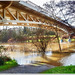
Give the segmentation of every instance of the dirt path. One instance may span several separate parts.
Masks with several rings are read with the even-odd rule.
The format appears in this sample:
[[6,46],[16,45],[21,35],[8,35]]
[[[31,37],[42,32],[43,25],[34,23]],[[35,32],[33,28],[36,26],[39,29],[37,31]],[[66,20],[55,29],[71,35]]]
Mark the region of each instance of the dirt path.
[[15,67],[8,70],[7,70],[0,72],[0,74],[3,73],[18,73],[16,74],[21,73],[38,73],[51,68],[55,67],[56,66],[48,65],[42,65],[38,66],[28,65],[22,65]]

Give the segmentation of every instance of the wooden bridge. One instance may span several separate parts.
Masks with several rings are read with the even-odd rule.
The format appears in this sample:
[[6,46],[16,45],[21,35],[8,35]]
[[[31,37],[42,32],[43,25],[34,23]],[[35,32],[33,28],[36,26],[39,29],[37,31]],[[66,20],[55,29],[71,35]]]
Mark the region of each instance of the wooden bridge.
[[38,27],[52,31],[55,31],[56,33],[56,29],[60,34],[63,33],[68,33],[66,34],[71,33],[73,33],[72,29],[67,25],[60,20],[56,20],[50,17],[45,9],[40,8],[40,10],[38,6],[37,8],[35,4],[33,5],[32,5],[29,3],[22,1],[0,1],[0,26],[25,26],[30,27],[28,26],[33,27]]

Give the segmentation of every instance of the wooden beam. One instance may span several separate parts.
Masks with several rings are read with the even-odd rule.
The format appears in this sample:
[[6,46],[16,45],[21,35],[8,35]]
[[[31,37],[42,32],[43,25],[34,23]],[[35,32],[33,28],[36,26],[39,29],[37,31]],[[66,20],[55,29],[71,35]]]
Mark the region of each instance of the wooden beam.
[[17,18],[13,15],[9,9],[6,9],[12,17],[16,20]]
[[19,13],[25,21],[27,20],[25,16],[20,12]]
[[16,19],[19,20],[19,13],[20,12],[16,11]]
[[3,19],[5,19],[6,14],[6,10],[4,8],[3,10]]
[[0,14],[0,17],[3,21],[3,18]]

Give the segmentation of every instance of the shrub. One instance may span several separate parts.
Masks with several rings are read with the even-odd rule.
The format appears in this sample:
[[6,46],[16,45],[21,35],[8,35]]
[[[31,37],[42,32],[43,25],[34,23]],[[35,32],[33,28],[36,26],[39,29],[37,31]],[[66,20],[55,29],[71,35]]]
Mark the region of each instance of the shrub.
[[4,62],[9,61],[11,61],[11,58],[6,56],[1,56],[0,59],[0,65],[4,65]]
[[0,57],[0,65],[3,65],[4,63],[4,61],[2,57]]
[[11,58],[6,56],[2,56],[2,57],[4,61],[4,62],[9,61],[11,61]]
[[11,68],[14,67],[18,66],[17,62],[14,60],[10,60],[12,61],[8,61],[3,64],[5,65],[0,66],[0,71],[3,71]]

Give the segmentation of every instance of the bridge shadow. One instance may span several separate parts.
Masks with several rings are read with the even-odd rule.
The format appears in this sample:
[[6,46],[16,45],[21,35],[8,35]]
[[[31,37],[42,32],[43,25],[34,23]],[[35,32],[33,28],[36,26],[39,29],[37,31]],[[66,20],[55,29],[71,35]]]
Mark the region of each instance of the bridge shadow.
[[47,57],[47,55],[42,56],[42,58],[46,60],[48,62],[43,62],[41,63],[46,63],[50,65],[58,66],[62,66],[63,65],[60,61],[61,59],[65,57],[70,55],[72,53],[65,53],[59,52],[61,53],[54,53],[50,56]]
[[44,63],[55,66],[62,66],[62,63],[58,62],[60,61],[55,61],[49,58],[45,55],[44,57],[41,57],[47,61],[40,62],[43,63]]
[[67,47],[69,48],[63,48],[62,51],[57,50],[59,51],[53,51],[51,52],[58,53],[59,53],[58,57],[56,54],[56,56],[54,55],[50,57],[57,57],[59,60],[57,61],[53,60],[50,58],[49,58],[45,55],[41,58],[43,58],[48,61],[43,63],[45,63],[56,66],[62,66],[63,64],[58,61],[61,59],[66,56],[70,55],[70,53],[74,53],[75,52],[74,48],[75,50],[75,44],[72,46]]

